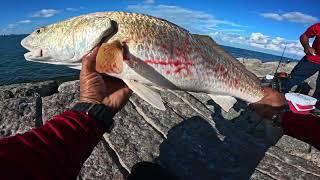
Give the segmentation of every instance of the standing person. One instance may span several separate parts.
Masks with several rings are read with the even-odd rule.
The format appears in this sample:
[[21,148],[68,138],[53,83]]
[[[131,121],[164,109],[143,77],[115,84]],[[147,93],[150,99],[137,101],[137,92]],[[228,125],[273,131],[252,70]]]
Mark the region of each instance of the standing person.
[[[290,90],[294,85],[298,85],[302,83],[303,81],[311,76],[320,70],[320,23],[316,23],[308,28],[300,37],[300,41],[303,47],[306,54],[299,62],[294,68],[291,72],[291,77],[283,82],[284,92],[290,91]],[[318,74],[318,77],[316,81],[316,89],[313,95],[314,98],[319,99],[320,99],[320,77]],[[310,47],[309,43],[309,39],[315,37],[312,47]]]

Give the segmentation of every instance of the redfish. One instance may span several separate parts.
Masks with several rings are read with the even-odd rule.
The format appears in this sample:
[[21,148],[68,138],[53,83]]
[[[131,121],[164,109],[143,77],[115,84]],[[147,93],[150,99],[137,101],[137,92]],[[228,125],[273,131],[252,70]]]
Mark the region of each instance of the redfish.
[[81,58],[88,53],[96,46],[102,43],[97,56],[96,68],[98,72],[107,74],[123,80],[135,93],[158,109],[165,110],[164,105],[159,94],[148,86],[154,86],[168,89],[207,93],[214,101],[227,111],[231,108],[238,98],[250,103],[258,102],[264,95],[259,79],[249,71],[236,59],[228,54],[210,39],[201,38],[174,24],[162,19],[142,14],[122,12],[100,12],[80,16],[39,28],[21,41],[22,46],[29,50],[25,55],[26,60],[52,64],[61,64],[77,69],[81,69]]

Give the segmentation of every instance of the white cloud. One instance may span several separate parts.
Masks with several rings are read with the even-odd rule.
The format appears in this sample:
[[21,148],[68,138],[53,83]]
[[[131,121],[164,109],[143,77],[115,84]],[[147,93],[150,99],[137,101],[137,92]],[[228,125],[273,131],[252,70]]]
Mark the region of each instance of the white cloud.
[[293,43],[288,43],[286,49],[287,52],[293,54],[299,55],[300,56],[304,56],[305,54],[301,45],[299,42],[291,42]]
[[284,42],[285,39],[280,37],[276,37],[276,38],[271,40],[271,43],[277,45],[279,45]]
[[242,32],[246,30],[242,29],[221,29],[218,31],[227,32]]
[[250,40],[251,43],[256,44],[264,44],[268,42],[268,36],[264,35],[263,34],[258,32],[259,33],[252,33],[249,40]]
[[8,24],[8,25],[0,30],[0,34],[20,34],[24,33],[23,31],[25,28],[25,26],[21,26],[21,24],[25,24],[27,21],[26,22],[22,21],[18,21],[20,22],[14,23]]
[[221,42],[225,42],[241,44],[248,44],[249,41],[248,38],[235,33],[225,32],[213,32],[215,33],[210,33],[209,36],[213,37],[213,39],[220,43]]
[[247,40],[246,39],[246,38],[241,36],[237,37],[237,39],[241,41]]
[[21,24],[27,24],[32,22],[33,21],[26,19],[28,20],[22,20],[15,23],[8,24],[5,28],[1,29],[0,34],[18,34],[23,32],[20,32],[21,28]]
[[18,25],[16,24],[10,24],[6,27],[10,29],[10,28],[14,28]]
[[189,30],[194,33],[199,33],[208,34],[216,28],[220,26],[225,26],[241,28],[248,27],[231,21],[221,20],[216,18],[212,15],[202,11],[191,10],[177,6],[159,5],[139,4],[137,5],[129,5],[128,8],[131,11],[147,14],[165,19],[185,28]]
[[251,41],[250,46],[263,49],[264,47],[265,49],[265,45],[252,42]]
[[213,32],[215,33],[210,33],[210,36],[219,43],[222,43],[240,47],[245,48],[250,48],[250,47],[254,50],[258,50],[262,52],[266,52],[268,53],[272,52],[281,55],[281,54],[284,49],[284,47],[286,47],[285,54],[296,58],[299,57],[299,58],[303,56],[304,54],[303,48],[298,40],[294,41],[290,40],[286,40],[285,38],[279,37],[272,38],[272,37],[265,35],[259,32],[253,33],[249,36],[242,36],[238,34],[226,32]]
[[26,19],[28,20],[22,20],[17,22],[17,23],[22,24],[32,23],[31,22],[31,20]]
[[[165,19],[187,29],[192,33],[208,34],[214,38],[218,43],[225,44],[233,45],[237,44],[239,48],[240,47],[245,48],[252,47],[251,49],[259,50],[266,53],[275,52],[281,54],[286,44],[291,44],[286,47],[286,54],[290,54],[296,56],[300,56],[304,53],[302,47],[298,41],[290,41],[285,39],[281,37],[272,37],[264,34],[260,32],[256,32],[252,33],[248,36],[244,36],[237,33],[245,31],[247,26],[242,25],[235,22],[224,20],[218,19],[212,15],[203,11],[198,11],[177,6],[160,5],[152,4],[148,4],[144,3],[135,5],[129,5],[128,8],[129,11],[137,12],[147,14]],[[274,14],[269,13],[268,18],[274,17],[282,20],[285,16],[285,18],[289,19],[288,15],[283,16],[278,14],[272,13]]]
[[85,8],[84,6],[81,6],[77,8],[73,7],[69,7],[64,10],[69,11],[73,12],[78,11]]
[[144,2],[142,3],[147,4],[152,4],[156,1],[152,0],[144,0]]
[[284,19],[283,18],[281,15],[274,13],[264,13],[260,14],[260,15],[266,18],[268,18],[280,21]]
[[286,13],[281,16],[285,17],[283,18],[286,19],[292,22],[305,23],[314,23],[318,21],[319,20],[315,17],[308,15],[298,12],[288,12],[290,13]]
[[[21,20],[14,23],[9,24],[5,27],[1,29],[0,30],[0,34],[19,34],[28,33],[34,30],[35,27],[33,27],[30,25],[26,26],[27,23],[28,24],[33,23],[31,22],[37,23],[37,20],[31,19],[23,19],[25,20]],[[80,6],[75,8],[74,7],[70,7],[63,9],[58,9],[60,10],[54,9],[43,9],[35,12],[28,16],[31,17],[35,18],[37,17],[48,18],[54,16],[59,13],[64,12],[72,12],[79,11],[86,8],[84,6]],[[22,26],[23,23],[25,26]],[[39,24],[36,25],[39,26]]]
[[32,17],[42,17],[46,18],[51,17],[59,13],[59,11],[54,9],[43,9],[41,10],[36,12],[32,14]]
[[211,30],[215,32],[228,32],[231,33],[242,32],[246,31],[244,29],[240,29],[226,28],[220,28],[216,27],[218,28],[212,28]]
[[286,13],[281,14],[273,13],[261,13],[260,15],[266,18],[275,19],[273,20],[282,21],[288,21],[293,22],[306,24],[315,23],[318,21],[318,18],[314,17],[310,15],[304,14],[300,12],[288,12]]
[[267,50],[268,49],[276,51],[281,51],[282,48],[279,48],[281,47],[275,44],[269,43],[271,44],[268,44],[265,46]]
[[66,11],[77,11],[79,9],[75,8],[66,8]]

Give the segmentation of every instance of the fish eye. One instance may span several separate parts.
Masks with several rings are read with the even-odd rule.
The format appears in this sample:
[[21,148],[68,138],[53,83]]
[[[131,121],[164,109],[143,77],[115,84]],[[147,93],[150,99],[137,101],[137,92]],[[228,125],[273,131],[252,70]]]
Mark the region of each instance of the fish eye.
[[38,34],[44,31],[44,28],[42,27],[36,30],[37,35]]

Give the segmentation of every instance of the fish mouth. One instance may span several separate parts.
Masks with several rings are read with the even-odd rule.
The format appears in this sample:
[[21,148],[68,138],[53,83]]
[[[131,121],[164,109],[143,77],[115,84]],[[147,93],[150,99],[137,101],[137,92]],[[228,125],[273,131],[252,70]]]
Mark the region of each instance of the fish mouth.
[[28,36],[23,39],[22,40],[20,44],[21,44],[21,46],[30,51],[34,50],[33,49],[33,47],[29,45],[28,41],[29,43],[30,39],[30,36],[32,35],[30,35]]
[[37,50],[33,50],[24,54],[24,56],[27,61],[39,63],[46,63],[56,65],[60,65],[69,66],[67,67],[75,69],[80,70],[81,68],[81,63],[67,63],[63,62],[55,61],[50,57],[45,54],[46,51],[45,51],[41,49],[35,49]]
[[35,49],[37,50],[32,50],[24,54],[25,59],[30,61],[31,60],[39,60],[43,58],[43,50],[41,49]]
[[43,56],[43,50],[41,48],[37,48],[32,46],[27,42],[30,42],[30,37],[28,36],[24,38],[21,42],[22,47],[23,47],[29,51],[30,52],[25,53],[24,55],[25,59],[30,61],[31,60],[41,59]]

